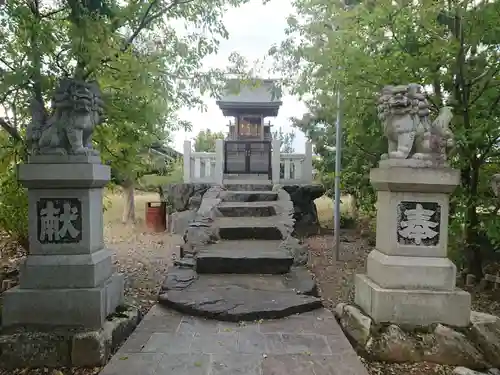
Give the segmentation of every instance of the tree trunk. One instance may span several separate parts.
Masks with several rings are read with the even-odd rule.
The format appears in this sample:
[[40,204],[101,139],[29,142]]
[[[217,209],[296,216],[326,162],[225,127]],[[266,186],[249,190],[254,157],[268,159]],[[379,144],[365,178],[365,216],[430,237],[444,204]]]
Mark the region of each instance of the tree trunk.
[[350,195],[349,206],[349,210],[351,214],[353,219],[356,220],[359,218],[359,209],[358,198],[356,194],[352,194]]
[[481,250],[478,239],[479,221],[476,205],[476,199],[478,191],[479,166],[476,159],[468,169],[469,176],[463,176],[467,181],[466,189],[467,193],[467,205],[465,219],[465,248],[469,272],[475,275],[477,280],[481,280],[483,276],[482,263],[482,257]]
[[122,185],[124,197],[124,206],[122,218],[122,222],[125,224],[130,224],[135,223],[136,219],[135,214],[135,210],[134,187],[134,181],[130,179],[126,179]]

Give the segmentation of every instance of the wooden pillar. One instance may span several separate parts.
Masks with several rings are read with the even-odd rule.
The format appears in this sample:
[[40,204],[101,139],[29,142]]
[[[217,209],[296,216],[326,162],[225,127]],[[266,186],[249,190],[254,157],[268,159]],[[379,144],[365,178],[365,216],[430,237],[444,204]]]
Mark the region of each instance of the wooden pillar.
[[191,141],[187,140],[185,141],[184,142],[183,157],[183,161],[184,183],[188,183],[191,182]]

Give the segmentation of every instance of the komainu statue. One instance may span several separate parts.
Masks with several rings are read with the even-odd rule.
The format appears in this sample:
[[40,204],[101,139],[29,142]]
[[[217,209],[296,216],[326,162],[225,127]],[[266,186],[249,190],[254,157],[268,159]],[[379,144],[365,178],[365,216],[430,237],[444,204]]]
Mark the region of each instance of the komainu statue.
[[429,105],[425,95],[418,84],[407,84],[409,85],[388,86],[384,87],[378,101],[378,115],[382,122],[384,132],[388,139],[388,153],[383,155],[381,159],[414,159],[428,161],[430,165],[440,165],[446,163],[446,148],[453,146],[452,135],[449,125],[453,117],[452,108],[447,106],[443,107],[435,120],[431,123]]
[[96,125],[101,124],[103,111],[103,103],[99,86],[96,82],[86,82],[74,79],[64,78],[60,83],[52,99],[52,110],[50,116],[46,115],[43,106],[36,101],[32,101],[32,121],[27,130],[27,139],[32,155],[43,154],[76,155],[98,155],[97,151],[92,148],[92,134]]

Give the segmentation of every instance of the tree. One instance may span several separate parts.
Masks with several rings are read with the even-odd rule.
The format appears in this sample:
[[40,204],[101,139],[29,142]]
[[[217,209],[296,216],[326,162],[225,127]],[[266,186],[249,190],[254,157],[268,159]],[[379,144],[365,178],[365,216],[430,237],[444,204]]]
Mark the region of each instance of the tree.
[[[0,94],[0,101],[5,113],[0,119],[0,126],[9,137],[6,143],[12,143],[11,163],[26,159],[27,154],[24,139],[25,128],[31,120],[30,101],[47,112],[47,104],[58,80],[63,77],[98,81],[103,92],[106,110],[106,122],[96,130],[95,142],[104,159],[129,182],[137,178],[137,171],[143,168],[142,152],[153,142],[168,142],[171,133],[178,128],[190,125],[177,119],[176,112],[182,107],[203,106],[201,96],[211,89],[215,96],[222,86],[224,71],[217,69],[202,71],[201,64],[203,57],[216,51],[219,39],[227,37],[227,32],[221,22],[221,17],[227,6],[237,6],[246,0],[210,0],[201,2],[197,0],[152,0],[147,2],[102,0],[83,1],[79,0],[53,1],[29,0],[21,2],[9,1],[0,8]],[[187,32],[181,32],[173,26],[180,21],[187,25]],[[11,174],[4,174],[2,178],[16,178]]]
[[293,153],[294,151],[293,142],[295,138],[295,133],[292,131],[288,132],[284,132],[282,128],[280,127],[279,129],[273,132],[273,139],[276,139],[281,141],[281,147],[280,151],[284,153]]
[[216,146],[216,140],[225,138],[223,132],[213,132],[208,128],[200,131],[194,139],[194,150],[197,152],[215,152]]
[[462,181],[452,200],[453,216],[451,222],[452,238],[461,238],[463,242],[453,245],[463,249],[469,270],[478,276],[482,277],[482,252],[478,244],[480,235],[485,232],[490,240],[498,243],[500,231],[497,205],[489,188],[489,180],[493,171],[498,170],[500,133],[498,122],[500,115],[500,95],[498,91],[500,80],[500,1],[434,1],[405,2],[385,0],[374,2],[350,1],[348,5],[340,2],[297,0],[294,3],[298,17],[289,17],[289,32],[292,36],[270,52],[278,57],[279,68],[287,73],[292,91],[306,98],[312,115],[326,121],[326,140],[330,143],[334,115],[337,109],[334,98],[338,87],[342,92],[343,126],[345,130],[346,155],[351,149],[357,157],[347,160],[342,180],[348,172],[363,177],[367,168],[359,168],[358,160],[365,150],[377,156],[380,152],[378,141],[381,137],[380,126],[376,119],[375,106],[376,96],[384,85],[414,82],[425,85],[434,113],[445,104],[455,107],[452,128],[455,135],[456,147],[450,159],[452,164],[461,171]]

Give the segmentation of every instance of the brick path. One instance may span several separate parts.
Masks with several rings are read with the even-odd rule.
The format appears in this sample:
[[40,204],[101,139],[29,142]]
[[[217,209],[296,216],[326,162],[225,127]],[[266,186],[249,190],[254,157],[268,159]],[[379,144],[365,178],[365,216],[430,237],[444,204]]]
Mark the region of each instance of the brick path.
[[151,309],[138,327],[99,375],[295,375],[368,375],[365,369],[330,311],[322,309],[278,320],[241,324],[222,322],[185,316],[157,305]]

